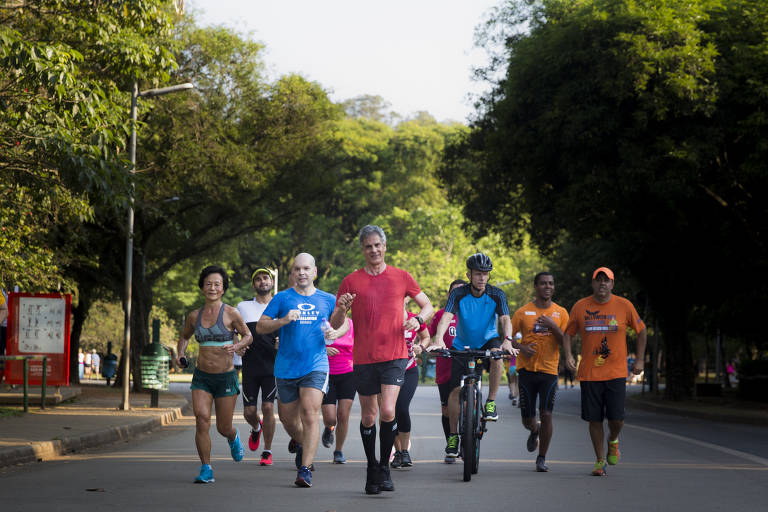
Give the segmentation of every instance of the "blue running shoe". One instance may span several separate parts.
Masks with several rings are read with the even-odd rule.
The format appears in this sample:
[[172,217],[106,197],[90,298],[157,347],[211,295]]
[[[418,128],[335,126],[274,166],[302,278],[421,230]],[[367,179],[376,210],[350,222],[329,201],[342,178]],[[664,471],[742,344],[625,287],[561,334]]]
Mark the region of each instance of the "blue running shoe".
[[244,456],[244,449],[240,440],[238,431],[236,431],[236,436],[234,441],[228,441],[232,457],[234,461],[238,462],[242,460]]
[[311,487],[311,479],[312,475],[310,469],[305,466],[301,466],[298,470],[297,477],[295,481],[295,485],[299,487],[303,487],[307,488]]
[[215,482],[213,473],[211,465],[205,464],[201,466],[199,475],[195,479],[194,483],[210,483]]

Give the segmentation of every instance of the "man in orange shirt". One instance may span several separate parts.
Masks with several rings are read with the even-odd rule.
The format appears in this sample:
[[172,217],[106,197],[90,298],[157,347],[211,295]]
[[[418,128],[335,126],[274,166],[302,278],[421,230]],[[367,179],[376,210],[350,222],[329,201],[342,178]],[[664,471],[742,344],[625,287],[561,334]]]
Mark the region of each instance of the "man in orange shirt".
[[[569,368],[576,371],[576,365],[571,349],[572,336],[579,333],[582,345],[582,359],[577,372],[581,387],[582,419],[589,422],[589,432],[597,460],[592,472],[594,476],[606,475],[606,464],[613,465],[618,463],[620,457],[618,438],[624,422],[624,412],[627,351],[626,328],[631,327],[637,334],[637,358],[632,369],[633,373],[637,375],[643,372],[646,341],[646,326],[630,301],[612,294],[614,275],[612,271],[604,266],[593,271],[592,282],[593,295],[580,300],[573,306],[563,339],[566,361]],[[607,460],[604,456],[603,445],[604,440],[603,421],[606,417],[608,421],[609,431]]]
[[[569,319],[567,311],[552,301],[555,286],[553,275],[548,272],[540,272],[534,278],[535,299],[516,311],[512,319],[513,332],[522,334],[522,339],[513,343],[513,347],[520,350],[517,360],[517,370],[519,378],[520,404],[523,426],[531,432],[527,442],[527,450],[532,453],[538,445],[539,453],[536,459],[536,471],[543,472],[549,471],[544,461],[553,432],[552,414],[557,386],[558,365],[563,334]],[[536,405],[538,397],[540,422],[536,422]]]

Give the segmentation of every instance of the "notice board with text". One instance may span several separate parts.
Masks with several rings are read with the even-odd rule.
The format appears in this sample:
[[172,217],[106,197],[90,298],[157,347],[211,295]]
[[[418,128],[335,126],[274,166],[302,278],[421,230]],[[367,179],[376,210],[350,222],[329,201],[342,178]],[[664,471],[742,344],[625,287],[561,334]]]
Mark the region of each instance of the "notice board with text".
[[[6,355],[47,355],[47,384],[55,386],[68,385],[69,377],[69,358],[71,294],[44,294],[11,292],[8,298],[9,317],[8,318]],[[22,384],[24,376],[23,371],[23,361],[6,361],[5,378],[9,384]],[[42,360],[29,360],[29,385],[42,385]]]

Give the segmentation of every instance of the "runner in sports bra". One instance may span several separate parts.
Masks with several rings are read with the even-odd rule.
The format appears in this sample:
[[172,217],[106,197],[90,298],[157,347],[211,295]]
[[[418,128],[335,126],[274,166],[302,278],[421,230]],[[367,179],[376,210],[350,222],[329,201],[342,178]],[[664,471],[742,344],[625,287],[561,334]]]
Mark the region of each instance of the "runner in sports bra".
[[224,311],[229,305],[222,303],[216,323],[208,328],[201,326],[201,320],[204,307],[199,310],[195,324],[194,333],[195,338],[200,347],[220,347],[233,344],[235,331],[227,329],[223,322]]
[[[233,354],[238,353],[242,355],[253,339],[249,329],[236,309],[223,303],[221,299],[228,286],[228,277],[225,270],[218,266],[210,266],[203,269],[199,278],[198,285],[205,297],[205,305],[189,315],[177,344],[178,362],[181,366],[181,360],[193,334],[200,347],[191,385],[193,405],[196,421],[195,443],[202,465],[195,483],[206,483],[214,481],[210,458],[211,439],[209,434],[212,404],[216,409],[216,424],[218,432],[228,440],[232,458],[236,461],[242,460],[244,453],[237,429],[232,424],[234,410],[239,389],[238,375],[233,366]],[[235,343],[235,332],[240,336],[239,341]]]

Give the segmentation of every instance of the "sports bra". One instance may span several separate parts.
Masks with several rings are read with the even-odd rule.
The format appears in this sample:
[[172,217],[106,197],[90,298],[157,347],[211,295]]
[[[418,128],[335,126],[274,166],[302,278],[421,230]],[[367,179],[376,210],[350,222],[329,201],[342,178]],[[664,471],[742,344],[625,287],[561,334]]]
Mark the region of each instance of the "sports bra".
[[234,332],[227,329],[223,322],[223,316],[226,304],[222,304],[215,324],[209,328],[206,328],[201,325],[201,320],[203,308],[200,309],[196,320],[194,334],[196,340],[201,347],[218,347],[233,344],[234,336]]

